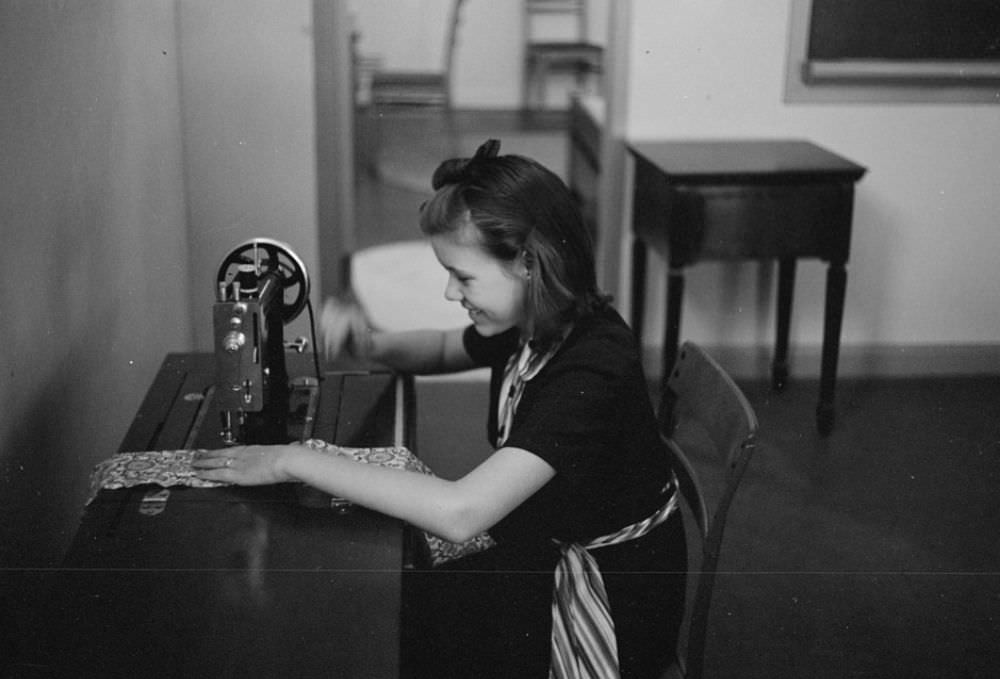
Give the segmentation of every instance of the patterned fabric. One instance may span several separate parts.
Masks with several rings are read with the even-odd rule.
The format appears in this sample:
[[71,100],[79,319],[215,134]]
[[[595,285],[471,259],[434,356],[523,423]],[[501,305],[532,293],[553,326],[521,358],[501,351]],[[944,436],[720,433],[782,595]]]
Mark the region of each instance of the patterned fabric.
[[429,552],[430,559],[432,566],[438,566],[447,562],[490,549],[496,545],[492,537],[485,531],[474,537],[461,543],[450,542],[425,531],[424,536]]
[[164,487],[183,486],[202,488],[212,488],[222,486],[227,484],[202,479],[196,476],[191,464],[195,450],[166,450],[160,451],[126,452],[117,454],[97,464],[92,472],[90,482],[90,495],[86,504],[92,502],[101,489],[120,489],[146,484],[157,484]]
[[[200,488],[214,488],[229,485],[222,482],[205,480],[197,476],[191,465],[195,450],[162,450],[119,453],[97,464],[91,474],[89,505],[102,489],[119,489],[154,483],[163,487],[182,486]],[[309,439],[303,443],[310,448],[330,454],[344,455],[358,462],[425,474],[433,475],[429,467],[406,447],[342,447],[317,439]],[[485,532],[463,543],[452,543],[425,532],[432,564],[436,565],[493,547],[496,542]]]
[[427,465],[407,448],[403,447],[343,447],[318,439],[308,439],[304,443],[307,447],[330,454],[347,456],[361,463],[427,474],[433,474]]
[[561,544],[562,556],[556,568],[552,608],[552,646],[550,679],[617,679],[620,675],[619,671],[617,642],[607,594],[599,567],[589,551],[605,546],[623,543],[643,536],[664,522],[677,507],[676,478],[667,487],[673,489],[669,501],[650,517],[605,536],[599,537],[584,545],[573,543]]

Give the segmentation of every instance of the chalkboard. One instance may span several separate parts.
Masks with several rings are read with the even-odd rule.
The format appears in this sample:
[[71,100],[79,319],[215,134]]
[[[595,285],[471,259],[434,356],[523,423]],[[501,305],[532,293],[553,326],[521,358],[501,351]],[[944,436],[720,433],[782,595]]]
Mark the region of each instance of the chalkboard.
[[966,61],[989,60],[1000,61],[1000,0],[813,0],[807,57],[816,60],[857,59],[870,60],[957,60]]
[[812,0],[807,42],[805,74],[807,78],[922,78],[993,82],[1000,76],[1000,0]]

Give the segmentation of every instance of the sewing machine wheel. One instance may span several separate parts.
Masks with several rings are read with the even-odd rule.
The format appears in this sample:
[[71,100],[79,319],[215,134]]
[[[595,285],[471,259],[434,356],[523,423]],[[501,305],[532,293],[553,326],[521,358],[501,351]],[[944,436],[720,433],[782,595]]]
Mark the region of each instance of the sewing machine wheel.
[[234,277],[240,264],[254,264],[257,270],[263,273],[275,271],[281,276],[284,293],[284,302],[281,315],[283,323],[287,324],[297,317],[305,307],[309,297],[310,285],[307,271],[301,259],[284,243],[268,238],[254,238],[238,246],[225,257],[220,265],[217,277],[217,283],[228,282]]

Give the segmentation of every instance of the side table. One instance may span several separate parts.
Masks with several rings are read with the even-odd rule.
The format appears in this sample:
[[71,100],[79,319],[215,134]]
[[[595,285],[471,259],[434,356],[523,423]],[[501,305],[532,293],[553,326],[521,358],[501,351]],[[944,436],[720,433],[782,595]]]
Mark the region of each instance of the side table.
[[771,385],[780,391],[788,378],[787,360],[790,317],[797,258],[817,258],[828,262],[819,403],[816,411],[818,432],[828,436],[834,425],[834,395],[853,212],[854,186],[867,169],[808,141],[791,140],[638,141],[627,146],[636,163],[633,213],[632,328],[641,337],[645,297],[647,249],[651,248],[668,261],[666,324],[663,352],[664,387],[678,348],[685,267],[704,260],[777,260],[779,268],[777,299],[777,330]]

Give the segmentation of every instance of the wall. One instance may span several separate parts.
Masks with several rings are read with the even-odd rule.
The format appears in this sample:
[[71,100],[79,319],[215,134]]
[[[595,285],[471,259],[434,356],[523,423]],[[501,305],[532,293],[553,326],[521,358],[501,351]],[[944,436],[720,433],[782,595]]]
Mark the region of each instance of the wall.
[[50,566],[66,547],[85,500],[89,471],[96,462],[115,452],[165,353],[189,346],[187,241],[182,179],[174,0],[93,0],[65,3],[13,0],[0,3],[0,130],[4,151],[0,156],[0,389],[0,565]]
[[[626,130],[630,138],[794,137],[810,139],[868,167],[868,173],[858,186],[843,333],[842,372],[997,372],[1000,360],[1000,287],[995,257],[1000,251],[1000,162],[1000,109],[995,105],[971,104],[785,104],[783,98],[792,0],[633,0]],[[747,356],[749,348],[772,345],[773,277],[770,266],[704,264],[691,270],[686,288],[683,337],[728,346]],[[800,264],[793,314],[792,339],[799,365],[815,362],[821,337],[825,267],[816,261]],[[651,295],[646,342],[655,345],[662,323],[663,295]],[[662,290],[663,269],[657,266],[653,279]]]
[[[62,2],[6,0],[0,3],[0,117],[0,211],[5,248],[0,249],[0,375],[0,564],[50,564],[64,552],[79,517],[93,464],[115,452],[166,352],[210,348],[214,279],[222,257],[249,237],[268,236],[288,242],[317,282],[318,272],[314,49],[311,0],[214,0],[210,3],[181,0]],[[306,313],[286,330],[289,337],[307,333]]]
[[[209,351],[212,341],[211,307],[219,263],[233,248],[254,237],[270,237],[285,242],[299,256],[314,279],[318,278],[317,200],[314,77],[311,0],[211,0],[178,0],[183,114],[184,167],[187,191],[192,274],[190,300],[194,315],[195,347]],[[286,329],[286,338],[309,334],[304,313]]]

